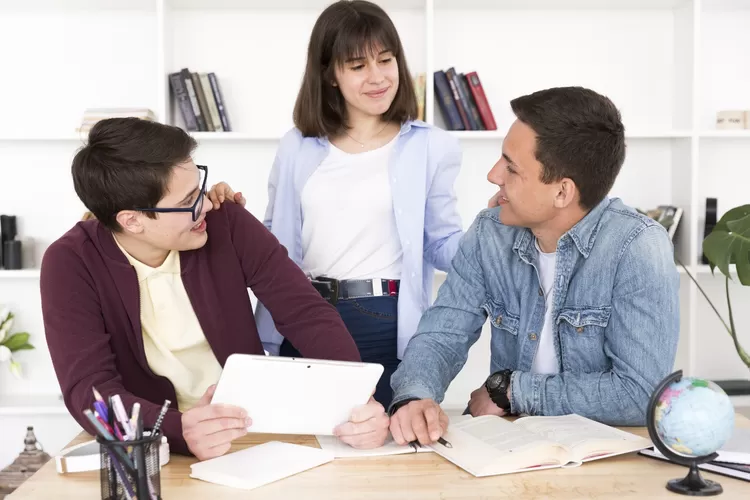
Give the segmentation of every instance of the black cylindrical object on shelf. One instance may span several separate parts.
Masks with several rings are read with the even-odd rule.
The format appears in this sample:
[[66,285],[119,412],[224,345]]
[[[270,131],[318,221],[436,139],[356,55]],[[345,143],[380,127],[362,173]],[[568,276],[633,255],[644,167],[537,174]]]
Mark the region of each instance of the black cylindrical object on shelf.
[[2,267],[7,270],[15,270],[22,269],[22,242],[19,240],[11,240],[3,242],[2,263]]

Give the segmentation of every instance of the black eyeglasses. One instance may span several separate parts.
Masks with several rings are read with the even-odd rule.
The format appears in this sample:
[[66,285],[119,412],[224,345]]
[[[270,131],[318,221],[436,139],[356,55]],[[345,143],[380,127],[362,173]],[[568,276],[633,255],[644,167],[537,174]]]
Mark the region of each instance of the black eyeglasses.
[[199,194],[195,202],[191,207],[177,208],[137,208],[133,210],[144,212],[169,213],[183,212],[192,214],[192,220],[195,221],[199,218],[202,211],[203,204],[206,193],[207,171],[207,166],[203,165],[196,165],[199,170],[199,175],[203,177],[201,182],[199,178],[199,183],[201,186]]

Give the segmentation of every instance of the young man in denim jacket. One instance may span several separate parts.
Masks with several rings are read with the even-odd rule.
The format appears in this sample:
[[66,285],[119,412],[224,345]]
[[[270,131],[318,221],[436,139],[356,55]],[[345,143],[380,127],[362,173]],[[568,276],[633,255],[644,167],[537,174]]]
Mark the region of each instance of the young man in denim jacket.
[[493,414],[557,415],[575,413],[611,425],[644,425],[648,400],[656,384],[673,368],[679,332],[679,278],[674,262],[672,244],[663,226],[608,195],[624,161],[626,148],[620,113],[609,99],[590,90],[578,87],[546,89],[511,101],[516,118],[506,135],[501,157],[488,174],[488,180],[500,188],[462,240],[451,269],[434,305],[425,313],[391,382],[394,390],[390,429],[398,444],[418,440],[423,444],[433,443],[446,429],[448,420],[438,405],[448,386],[465,364],[470,347],[476,342],[488,317],[491,322],[491,371],[485,383],[471,394],[468,411],[474,416]]

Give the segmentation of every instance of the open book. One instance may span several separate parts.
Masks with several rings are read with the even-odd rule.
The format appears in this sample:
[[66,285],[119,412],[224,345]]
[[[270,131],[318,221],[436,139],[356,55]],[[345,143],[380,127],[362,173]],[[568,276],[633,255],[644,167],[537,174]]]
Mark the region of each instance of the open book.
[[484,416],[460,421],[450,426],[444,437],[453,447],[448,448],[437,443],[430,446],[435,452],[477,477],[528,471],[546,468],[578,466],[588,461],[641,450],[653,446],[650,440],[594,421],[578,415],[548,417],[536,416],[519,418],[513,422],[494,416]]

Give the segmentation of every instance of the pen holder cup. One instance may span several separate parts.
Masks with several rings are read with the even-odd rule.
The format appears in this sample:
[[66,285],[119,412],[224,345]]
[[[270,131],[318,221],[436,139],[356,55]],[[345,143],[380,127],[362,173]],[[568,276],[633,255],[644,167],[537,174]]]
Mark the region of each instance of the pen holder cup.
[[162,434],[157,432],[154,436],[146,435],[143,439],[127,441],[110,441],[97,437],[100,448],[101,469],[100,474],[101,500],[161,500],[160,469],[160,458],[159,451]]

